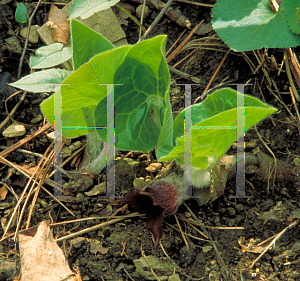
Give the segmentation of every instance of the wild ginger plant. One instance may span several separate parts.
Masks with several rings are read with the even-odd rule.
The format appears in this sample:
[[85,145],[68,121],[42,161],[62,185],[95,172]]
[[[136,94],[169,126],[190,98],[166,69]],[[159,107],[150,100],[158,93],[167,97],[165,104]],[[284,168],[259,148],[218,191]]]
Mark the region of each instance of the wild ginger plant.
[[[251,96],[241,94],[234,90],[227,88],[219,90],[211,94],[202,102],[185,109],[173,120],[169,93],[170,85],[170,75],[165,56],[166,35],[162,35],[131,45],[122,46],[116,48],[102,36],[78,21],[71,19],[72,54],[74,71],[67,71],[59,69],[49,69],[33,73],[10,85],[32,92],[54,92],[53,84],[59,85],[54,94],[42,102],[41,109],[48,121],[54,126],[55,117],[60,118],[55,113],[55,99],[61,100],[62,135],[72,138],[88,134],[89,148],[93,155],[89,169],[99,174],[106,164],[105,145],[121,150],[149,152],[155,148],[158,161],[176,160],[180,164],[185,165],[185,144],[186,138],[192,141],[191,161],[193,170],[200,171],[209,185],[209,172],[220,160],[233,143],[248,129],[273,113],[277,110]],[[144,190],[128,194],[119,201],[129,203],[139,211],[147,213],[148,228],[155,234],[157,246],[162,233],[162,217],[176,211],[181,202],[185,192],[182,179],[171,177],[156,181]],[[187,109],[192,111],[192,126],[190,132],[185,133],[185,118]],[[69,56],[69,51],[53,47],[48,54],[44,52],[44,60],[55,52]],[[244,129],[238,131],[236,125],[239,118],[244,121]],[[112,124],[114,129],[113,140],[108,137],[107,130]],[[192,177],[192,182],[195,187],[203,187],[196,177]],[[238,106],[237,100],[242,98],[244,102],[242,106]],[[107,118],[113,110],[113,120]],[[238,110],[244,110],[242,115],[237,114]],[[37,52],[38,55],[43,56],[43,52]],[[113,101],[110,105],[108,99]]]

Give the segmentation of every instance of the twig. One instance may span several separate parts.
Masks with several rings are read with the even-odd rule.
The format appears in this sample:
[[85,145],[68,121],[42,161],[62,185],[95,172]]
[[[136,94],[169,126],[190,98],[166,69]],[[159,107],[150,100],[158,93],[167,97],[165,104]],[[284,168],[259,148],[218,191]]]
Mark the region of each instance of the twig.
[[30,17],[29,19],[27,13],[28,22],[28,26],[25,43],[19,65],[18,72],[18,77],[17,75],[18,80],[20,79],[22,70],[22,66],[25,55],[27,49],[29,38],[30,31],[32,20],[41,2],[41,0],[39,0],[35,8]]
[[200,83],[201,81],[200,79],[191,75],[176,69],[176,68],[169,66],[168,65],[170,72],[172,72],[177,75],[181,76],[183,78],[191,81],[195,83]]
[[185,29],[176,40],[174,43],[169,49],[166,53],[165,55],[167,56],[167,55],[173,48],[177,43],[186,31],[186,29]]
[[[2,239],[4,238],[11,224],[21,203],[23,199],[24,199],[28,189],[31,182],[34,178],[35,174],[40,168],[42,162],[41,160],[35,168],[34,171],[31,176],[24,189],[21,195],[19,200],[16,205],[12,214],[9,221],[8,222],[3,234]],[[21,218],[17,226],[15,234],[15,239],[19,228],[19,223],[21,222]],[[26,203],[25,203],[22,210],[21,217],[22,219],[22,216],[25,210]],[[26,202],[27,202],[32,190],[30,190],[29,194],[27,197]],[[31,185],[34,186],[34,185],[35,184]],[[36,182],[36,179],[35,180]]]
[[[207,235],[214,248],[219,262],[221,267],[226,275],[224,276],[226,280],[234,280],[231,274],[225,264],[219,252],[215,243],[206,229],[207,228],[202,227],[203,232]],[[199,220],[189,207],[184,203],[185,206],[191,214],[194,219],[200,224]]]
[[[141,15],[140,24],[142,25],[143,24],[144,14],[146,4],[146,0],[143,0],[142,12]],[[140,27],[139,32],[139,38],[140,40],[142,33],[141,35],[142,30]],[[145,29],[144,32],[146,31]]]
[[292,223],[284,229],[279,233],[276,236],[272,241],[259,256],[255,259],[250,267],[250,269],[253,268],[254,264],[261,259],[262,256],[274,245],[275,245],[275,243],[287,230],[293,228],[291,227],[295,227],[299,222],[299,220],[296,221]]
[[[44,156],[38,153],[33,152],[26,150],[20,149],[16,149],[17,152],[23,153],[35,156],[36,157],[43,158]],[[10,147],[4,146],[0,146],[0,149],[7,149]]]
[[166,12],[173,2],[175,0],[168,0],[168,1],[158,15],[151,25],[146,31],[142,37],[140,38],[139,42],[147,38],[151,32],[163,16]]
[[129,278],[130,280],[135,281],[129,274],[125,268],[123,268],[124,271]]
[[[26,95],[27,92],[25,90],[19,101],[15,106],[8,116],[5,119],[0,125],[0,130],[5,126],[10,119],[10,115],[11,117],[16,111],[19,106],[24,99]],[[21,93],[21,91],[16,92],[19,93]]]
[[[191,23],[189,19],[181,13],[181,11],[172,7],[169,7],[165,13],[165,17],[166,16],[170,19],[175,22],[182,27],[190,29],[191,25]],[[152,6],[158,10],[160,10],[160,11],[164,8],[166,4],[160,0],[147,0],[146,3],[147,4]],[[131,0],[142,5],[144,0]]]
[[195,26],[191,32],[186,37],[181,43],[172,53],[167,59],[168,64],[172,59],[176,57],[176,56],[179,52],[184,46],[192,36],[195,32],[201,25],[204,21],[203,19],[199,24]]
[[285,55],[285,62],[286,70],[288,78],[289,81],[294,95],[297,101],[300,101],[300,96],[299,96],[293,81],[289,65],[288,57],[288,53],[289,54],[291,59],[293,55],[291,50],[290,48],[290,53],[287,52],[286,48],[284,51]]
[[[7,105],[8,100],[12,98],[12,97],[16,95],[21,91],[17,92],[8,97],[5,101],[5,106],[6,112],[9,118],[14,122],[24,126],[30,127],[34,127],[37,125],[31,125],[23,123],[20,122],[15,120],[12,116],[13,115],[9,113]],[[25,95],[27,92],[25,91],[21,98],[22,101],[24,99],[23,96],[25,97],[24,93]]]
[[[297,57],[295,53],[292,49],[293,48],[289,48],[288,50],[288,54],[289,58],[290,68],[293,74],[295,80],[298,86],[299,89],[300,87],[300,64]],[[297,100],[299,101],[300,99],[299,94]]]
[[204,93],[209,89],[212,83],[220,69],[224,62],[226,58],[230,51],[229,49],[228,51],[219,65],[211,78],[204,91]]
[[[66,171],[62,169],[65,164],[67,163],[80,152],[88,145],[86,144],[85,143],[82,147],[72,153],[72,155],[65,160],[58,168],[59,168],[59,170],[65,174],[70,178],[70,176]],[[47,177],[47,178],[51,178],[57,171],[58,169],[56,169],[52,171]]]
[[142,255],[146,261],[151,271],[155,278],[159,281],[161,281],[161,279],[157,276],[148,260],[145,254],[144,250],[142,250]]
[[54,241],[59,242],[76,237],[77,236],[82,235],[89,232],[94,231],[100,228],[116,223],[125,219],[126,219],[125,217],[121,217],[121,218],[114,219],[97,225],[91,227],[86,229],[84,229],[75,233],[59,238]]
[[173,65],[174,69],[176,67],[192,55],[202,47],[199,47],[197,48],[192,51],[187,55],[179,61]]
[[[257,129],[256,124],[254,127],[257,134],[257,135],[265,147],[266,147],[273,157],[274,161],[274,166],[272,168],[271,174],[272,174],[274,170],[274,174],[273,183],[272,191],[274,190],[276,174],[277,166],[277,160],[274,154],[270,148],[268,146],[263,140]],[[268,180],[267,194],[269,194],[269,177]]]
[[115,4],[115,6],[125,13],[128,16],[141,28],[145,33],[146,29],[142,24],[143,23],[141,23],[124,8],[120,5],[119,4]]
[[181,226],[175,213],[174,215],[175,219],[179,228],[179,229],[184,241],[187,248],[188,249],[189,249],[189,245],[183,231],[182,230]]
[[[181,220],[185,221],[190,224],[191,224],[192,227],[192,224],[206,228],[213,229],[231,230],[245,229],[243,228],[245,227],[217,227],[209,226],[202,224],[200,224],[197,220],[197,222],[191,219],[189,219],[185,218],[182,214],[178,214],[178,216],[179,216]],[[204,235],[204,237],[206,236],[202,233],[199,234]],[[199,230],[198,231],[199,233]]]
[[[50,145],[47,149],[43,156],[45,156],[49,153],[48,157],[47,158],[44,162],[39,171],[33,184],[32,185],[32,190],[34,186],[37,180],[37,179],[41,173],[43,171],[41,178],[40,177],[39,182],[34,195],[34,198],[32,199],[31,206],[26,224],[26,229],[28,229],[30,224],[30,222],[34,207],[35,204],[40,190],[40,188],[44,180],[45,176],[51,165],[54,157],[54,151],[50,152],[49,154],[50,148],[51,149],[52,149],[52,145]],[[27,196],[27,198],[23,206],[24,211],[25,210],[29,196]],[[45,165],[46,165],[45,171],[44,172],[43,170]],[[41,163],[44,159],[44,158],[40,160]],[[30,193],[31,195],[31,190]]]
[[191,1],[183,0],[176,0],[177,2],[181,2],[189,4],[197,5],[200,6],[213,8],[214,5],[210,4],[205,4]]
[[140,214],[137,212],[135,213],[134,213],[122,216],[112,216],[114,215],[106,216],[89,217],[85,218],[77,219],[66,221],[59,222],[55,223],[50,223],[49,226],[55,226],[68,224],[81,222],[84,221],[93,220],[104,219],[121,218],[127,219],[133,217],[143,217],[146,215],[144,214]]
[[51,128],[52,125],[50,123],[46,123],[45,125],[31,135],[26,137],[18,142],[14,144],[7,149],[1,152],[0,155],[1,156],[3,157],[7,155],[11,152],[15,150],[33,139],[46,131]]

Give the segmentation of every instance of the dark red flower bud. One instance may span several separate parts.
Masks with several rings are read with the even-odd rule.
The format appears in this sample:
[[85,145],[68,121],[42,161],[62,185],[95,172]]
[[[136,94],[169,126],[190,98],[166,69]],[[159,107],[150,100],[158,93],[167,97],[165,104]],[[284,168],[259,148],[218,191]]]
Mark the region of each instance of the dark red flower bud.
[[163,232],[163,217],[175,213],[182,202],[184,197],[184,186],[183,179],[175,175],[171,175],[166,178],[154,181],[142,191],[136,190],[130,193],[126,194],[123,199],[116,200],[116,202],[121,202],[126,203],[132,207],[137,211],[141,213],[145,213],[147,216],[147,228],[154,234],[155,238],[155,243],[154,247],[157,247],[161,239]]

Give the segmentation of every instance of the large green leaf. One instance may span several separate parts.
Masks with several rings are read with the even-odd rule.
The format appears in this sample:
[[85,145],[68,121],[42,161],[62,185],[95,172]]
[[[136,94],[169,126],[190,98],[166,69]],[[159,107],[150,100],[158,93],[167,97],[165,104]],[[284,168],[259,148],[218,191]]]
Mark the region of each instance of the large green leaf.
[[[76,137],[90,132],[88,127],[94,125],[94,111],[97,105],[106,95],[106,86],[99,86],[99,83],[113,83],[113,77],[114,73],[123,60],[131,46],[122,46],[98,55],[93,58],[87,63],[82,66],[76,71],[66,78],[63,82],[61,93],[62,93],[62,124],[63,128],[62,133],[67,137]],[[54,122],[54,94],[41,104],[42,111],[48,120],[53,126]]]
[[300,34],[300,1],[298,0],[283,0],[281,4],[280,3],[280,8],[283,9],[284,14],[286,15],[286,19],[288,23],[290,30],[296,34]]
[[30,59],[29,64],[32,69],[49,68],[60,64],[72,58],[72,49],[69,47],[63,47],[63,43],[55,43],[50,45],[42,47],[36,50],[36,56],[34,56],[30,57]]
[[80,22],[76,20],[71,20],[71,31],[73,54],[73,66],[75,71],[81,66],[89,61],[93,57],[96,55],[114,48],[114,45],[101,35],[85,25]]
[[55,89],[55,84],[61,84],[64,79],[73,72],[61,69],[50,69],[48,70],[44,70],[32,73],[28,75],[13,83],[8,84],[14,87],[19,88],[26,91],[37,93],[42,92],[53,92]]
[[283,9],[280,7],[277,13],[271,11],[268,5],[269,0],[219,0],[214,6],[212,14],[212,24],[219,37],[234,51],[245,51],[264,48],[285,48],[294,47],[300,45],[300,37],[292,33],[289,28]]
[[[199,104],[191,105],[193,126],[191,131],[192,137],[192,165],[198,168],[205,169],[210,168],[217,164],[221,158],[231,146],[233,142],[237,140],[237,130],[236,126],[237,122],[237,118],[245,118],[245,131],[255,124],[267,117],[276,111],[276,109],[265,104],[253,97],[244,95],[244,116],[237,116],[237,98],[241,94],[229,88],[225,88],[217,91],[207,97],[205,101]],[[182,111],[174,121],[174,138],[176,146],[169,154],[160,158],[160,162],[176,158],[180,164],[184,164],[184,111]]]
[[69,18],[74,19],[80,16],[82,20],[91,16],[95,13],[109,8],[119,2],[119,0],[74,0],[71,10]]
[[[115,117],[115,141],[117,149],[128,150],[138,150],[147,152],[158,146],[172,145],[172,116],[169,95],[170,76],[164,54],[166,36],[159,36],[139,43],[132,47],[128,53],[124,61],[118,68],[115,73],[113,78],[114,84],[122,84],[122,86],[116,86],[114,91]],[[106,126],[107,118],[107,98],[104,98],[99,104],[95,111],[95,117],[96,125],[102,127]],[[102,139],[106,140],[106,130],[96,130]]]

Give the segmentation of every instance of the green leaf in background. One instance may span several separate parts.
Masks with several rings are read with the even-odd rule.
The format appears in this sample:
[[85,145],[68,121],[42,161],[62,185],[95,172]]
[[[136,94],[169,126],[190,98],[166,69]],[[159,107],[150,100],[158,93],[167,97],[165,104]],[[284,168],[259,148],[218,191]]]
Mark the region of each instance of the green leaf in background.
[[[199,104],[191,105],[193,126],[192,129],[192,165],[197,168],[204,169],[210,168],[217,164],[220,159],[237,139],[237,133],[236,129],[237,119],[237,97],[241,94],[229,88],[225,88],[217,91],[207,97],[205,101]],[[253,97],[244,95],[245,131],[260,121],[278,110],[265,104]],[[167,155],[158,160],[163,161],[170,160],[175,158],[180,164],[184,164],[184,143],[185,137],[183,136],[184,130],[184,110],[174,119],[174,136],[177,146]]]
[[106,51],[114,48],[114,45],[101,35],[80,22],[76,20],[71,20],[71,31],[72,37],[73,59],[73,69],[76,70],[85,63],[87,63],[90,59],[96,55]]
[[291,32],[287,23],[285,15],[280,5],[279,11],[275,13],[271,11],[268,5],[269,0],[219,0],[214,6],[212,14],[212,24],[213,28],[221,39],[234,51],[246,51],[264,48],[285,48],[294,47],[300,45],[300,37]]
[[[62,125],[67,127],[70,129],[63,128],[62,132],[64,136],[73,138],[90,132],[89,126],[94,126],[94,111],[99,102],[106,96],[106,86],[99,86],[99,83],[104,83],[106,84],[113,83],[113,75],[117,68],[123,61],[127,53],[131,46],[122,46],[97,55],[69,76],[62,82],[69,85],[62,85]],[[54,94],[46,100],[42,102],[41,106],[43,113],[51,124],[54,125]]]
[[[118,68],[115,73],[113,78],[114,84],[123,84],[123,86],[116,86],[114,91],[115,105],[115,142],[116,148],[123,150],[137,150],[147,152],[158,146],[172,145],[172,117],[169,94],[170,75],[164,54],[166,40],[166,36],[156,36],[158,37],[143,41],[133,46],[129,51],[124,61]],[[95,111],[95,117],[96,125],[102,127],[106,126],[107,119],[106,114],[107,97],[99,103]],[[106,130],[97,130],[97,132],[103,140],[106,140]],[[162,129],[167,129],[163,133]]]
[[69,19],[74,19],[80,16],[82,20],[83,19],[87,18],[100,11],[105,10],[109,8],[119,2],[119,0],[74,0],[74,2],[71,9]]
[[63,43],[55,43],[50,45],[42,47],[36,50],[36,56],[31,56],[30,59],[29,64],[32,69],[47,68],[49,68],[60,64],[72,58],[72,49],[69,47],[63,47]]
[[300,26],[300,7],[296,9],[296,18],[299,26]]
[[300,34],[300,1],[298,0],[283,0],[281,4],[280,5],[280,9],[283,9],[283,11],[286,17],[289,27],[292,32],[296,34]]
[[37,72],[32,73],[28,75],[13,83],[8,84],[14,87],[19,88],[26,91],[37,93],[42,92],[53,92],[55,88],[53,84],[60,84],[66,77],[72,73],[73,72],[62,69],[51,69],[47,70],[44,70]]
[[27,10],[25,5],[21,2],[20,2],[17,7],[15,13],[15,20],[20,23],[26,23],[27,21]]

